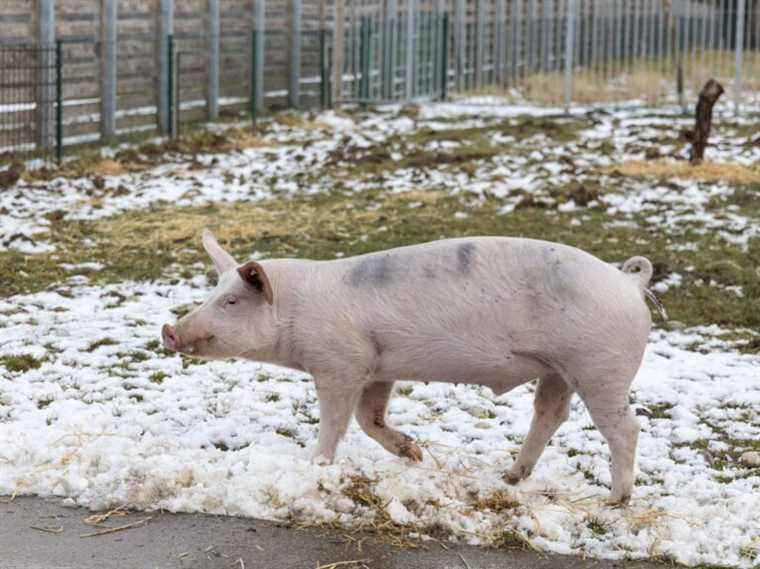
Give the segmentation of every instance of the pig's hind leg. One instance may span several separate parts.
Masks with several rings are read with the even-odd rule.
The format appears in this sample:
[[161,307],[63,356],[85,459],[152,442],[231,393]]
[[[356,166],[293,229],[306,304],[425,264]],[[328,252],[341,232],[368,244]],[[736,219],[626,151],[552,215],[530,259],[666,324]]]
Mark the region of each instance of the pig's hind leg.
[[422,461],[422,451],[411,437],[390,427],[386,423],[386,415],[387,407],[393,388],[393,382],[374,382],[369,384],[364,388],[360,397],[355,416],[359,424],[366,434],[375,440],[384,448],[393,454],[417,462]]
[[586,393],[581,392],[581,396],[596,426],[607,442],[610,448],[612,489],[609,502],[613,504],[625,504],[629,501],[633,487],[635,458],[639,428],[639,424],[630,407],[629,400],[629,381],[623,385],[605,386],[590,390]]
[[633,487],[635,459],[639,429],[639,425],[630,405],[630,386],[639,367],[643,350],[643,344],[640,351],[628,350],[611,365],[609,360],[598,362],[586,362],[568,370],[563,375],[576,389],[586,406],[595,425],[607,442],[610,450],[612,491],[608,501],[612,504],[625,504],[629,501]]
[[540,379],[535,393],[534,404],[534,413],[529,432],[524,442],[517,460],[508,472],[504,476],[505,481],[512,485],[529,476],[548,442],[559,426],[567,420],[572,391],[559,374],[553,373]]

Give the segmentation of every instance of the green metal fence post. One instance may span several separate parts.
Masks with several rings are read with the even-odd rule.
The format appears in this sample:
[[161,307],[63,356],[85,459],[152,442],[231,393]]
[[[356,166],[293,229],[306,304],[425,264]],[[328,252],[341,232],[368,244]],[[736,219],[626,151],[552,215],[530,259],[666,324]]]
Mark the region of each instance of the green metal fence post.
[[446,100],[448,96],[448,71],[449,39],[449,12],[442,13],[442,57],[441,80],[441,99]]
[[371,69],[370,71],[372,56],[372,38],[373,34],[372,27],[372,20],[370,16],[366,16],[366,41],[367,49],[365,56],[364,68],[366,73],[365,92],[365,100],[369,101],[371,90]]
[[333,109],[333,84],[332,80],[333,74],[333,41],[332,34],[328,32],[326,39],[326,54],[327,62],[326,77],[327,105],[329,109]]
[[327,107],[327,84],[329,81],[329,76],[326,76],[326,30],[320,28],[319,33],[319,58],[320,80],[320,105],[323,110]]
[[253,128],[256,128],[258,111],[257,98],[257,91],[258,87],[257,80],[257,54],[257,38],[258,32],[255,28],[251,33],[251,82],[250,105],[250,109]]
[[173,79],[174,73],[173,67],[174,61],[174,55],[173,34],[169,34],[167,38],[167,122],[167,130],[170,138],[174,138],[174,126],[173,107],[174,95],[173,97],[174,83]]
[[63,147],[63,105],[62,82],[62,40],[56,40],[55,62],[56,70],[56,157],[59,167],[62,163]]
[[371,39],[370,28],[370,22],[368,17],[363,16],[361,20],[360,58],[361,71],[360,92],[359,96],[360,102],[364,105],[368,104],[370,92],[370,43]]

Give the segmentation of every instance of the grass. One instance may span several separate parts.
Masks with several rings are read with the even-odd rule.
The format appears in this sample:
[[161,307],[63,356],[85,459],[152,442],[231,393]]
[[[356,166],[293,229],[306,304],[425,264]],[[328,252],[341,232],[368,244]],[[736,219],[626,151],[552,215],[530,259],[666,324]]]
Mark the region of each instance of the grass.
[[[358,531],[371,530],[374,538],[380,541],[396,547],[405,547],[409,548],[424,547],[424,541],[420,541],[420,536],[427,536],[441,543],[449,541],[453,534],[449,528],[439,523],[424,525],[397,522],[390,515],[387,510],[388,503],[375,493],[375,485],[380,481],[361,474],[355,474],[347,478],[341,493],[359,506],[368,510],[371,515],[369,520],[359,524],[353,528]],[[404,504],[411,512],[422,506],[411,499]],[[527,540],[515,532],[516,539],[522,539],[522,547],[524,548]],[[430,502],[425,505],[437,508],[441,506],[436,502]],[[340,524],[335,526],[340,529]]]
[[116,345],[119,343],[117,341],[109,337],[106,337],[91,343],[88,347],[84,350],[88,352],[93,352],[97,350],[100,347]]
[[602,536],[608,533],[610,529],[606,523],[598,518],[593,516],[590,516],[585,525],[596,535]]
[[[609,64],[599,61],[590,68],[574,69],[572,100],[574,104],[588,105],[626,101],[637,99],[651,105],[659,103],[675,92],[676,66],[672,59],[650,58],[624,61],[615,61]],[[685,53],[682,58],[685,81],[684,87],[689,104],[709,78],[716,78],[727,88],[732,88],[734,73],[734,54],[727,51],[698,50],[695,54]],[[538,104],[559,106],[564,104],[564,69],[556,71],[537,72],[518,78],[514,86],[522,98]],[[743,88],[748,92],[760,90],[760,53],[745,50],[743,61]],[[505,96],[505,90],[497,86],[488,86],[475,90],[468,90],[463,96],[476,94]]]
[[149,380],[153,383],[158,385],[162,384],[164,380],[168,377],[168,374],[162,371],[152,373],[149,377]]
[[472,496],[471,507],[474,511],[482,511],[487,510],[499,514],[504,514],[509,515],[522,505],[517,501],[513,495],[506,491],[502,490],[495,490],[485,496],[478,494]]
[[[682,286],[661,295],[672,319],[691,325],[713,322],[728,327],[760,328],[760,281],[752,268],[760,265],[760,239],[752,239],[746,252],[714,235],[687,231],[679,236],[649,232],[644,224],[640,227],[608,227],[609,217],[598,208],[584,209],[582,231],[569,222],[579,214],[558,212],[540,203],[524,203],[507,216],[500,213],[502,202],[494,198],[472,206],[463,203],[464,198],[434,191],[393,194],[377,190],[349,193],[336,190],[331,194],[272,201],[258,204],[242,203],[178,209],[167,204],[95,221],[53,221],[50,235],[58,250],[51,254],[26,255],[16,252],[0,252],[0,272],[7,276],[0,285],[0,295],[37,292],[68,278],[58,259],[71,263],[98,261],[105,267],[90,276],[91,282],[101,284],[161,278],[182,269],[187,277],[194,262],[210,263],[200,245],[201,231],[206,225],[215,231],[221,243],[239,259],[247,258],[254,249],[268,257],[293,257],[332,259],[339,253],[348,256],[446,237],[473,235],[509,235],[546,239],[576,246],[609,261],[621,261],[638,253],[650,257],[660,277],[676,271],[684,276]],[[552,190],[559,202],[579,194],[575,183]],[[724,286],[742,286],[744,296],[723,293],[709,282]],[[695,243],[695,250],[672,251],[672,244]],[[86,237],[98,242],[96,247],[86,248],[80,245]],[[465,209],[469,215],[466,219],[455,219],[454,214]],[[108,344],[106,338],[89,349]],[[409,207],[420,202],[425,207]]]
[[706,161],[699,165],[693,166],[686,161],[659,160],[651,161],[630,161],[610,168],[609,171],[636,178],[641,177],[654,177],[665,181],[675,178],[740,185],[760,184],[760,165],[750,166],[733,163],[718,163]]
[[42,365],[43,360],[38,359],[33,356],[28,354],[22,355],[12,355],[0,356],[0,364],[10,372],[25,372],[30,370],[37,369]]

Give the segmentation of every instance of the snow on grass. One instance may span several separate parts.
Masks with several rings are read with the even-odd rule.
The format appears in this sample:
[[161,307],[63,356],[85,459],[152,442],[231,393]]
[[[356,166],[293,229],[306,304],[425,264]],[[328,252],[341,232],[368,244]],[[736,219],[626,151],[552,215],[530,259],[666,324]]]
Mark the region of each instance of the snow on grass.
[[[690,126],[692,118],[681,116],[676,108],[650,109],[628,105],[611,109],[581,109],[565,118],[558,109],[506,105],[488,97],[449,103],[424,105],[409,116],[397,106],[385,108],[384,112],[341,115],[329,110],[307,121],[297,114],[269,123],[261,134],[261,145],[223,153],[165,153],[163,164],[138,172],[36,181],[23,178],[14,187],[0,193],[0,248],[40,253],[51,249],[43,235],[49,225],[46,215],[62,215],[66,219],[90,219],[101,218],[164,201],[184,205],[261,200],[277,196],[331,192],[337,185],[353,192],[380,187],[393,190],[440,189],[479,196],[491,195],[505,200],[505,214],[520,201],[517,190],[530,192],[551,206],[551,190],[574,181],[599,183],[606,193],[604,201],[610,208],[610,214],[655,210],[650,223],[678,229],[685,224],[702,224],[704,231],[716,229],[730,242],[745,245],[748,238],[758,234],[758,226],[739,213],[705,210],[711,199],[732,195],[733,189],[725,185],[673,179],[681,188],[674,189],[658,181],[627,179],[625,183],[599,172],[627,162],[648,159],[647,151],[684,159],[687,151],[683,144],[675,151],[681,129]],[[712,160],[752,165],[760,162],[760,148],[743,137],[721,135],[721,119],[743,129],[743,121],[728,117],[718,106],[714,137],[708,154]],[[422,131],[432,132],[481,128],[497,125],[513,126],[514,134],[494,129],[478,143],[489,145],[478,150],[470,137],[431,141],[419,147],[404,138]],[[393,173],[355,172],[354,165],[366,157],[361,152],[381,148],[399,165]],[[453,169],[433,153],[455,154],[484,150],[483,159],[472,159],[472,169]],[[574,137],[555,139],[540,130],[553,125],[561,131],[585,125]],[[402,162],[421,151],[434,154],[418,164]],[[537,132],[522,138],[520,126],[527,121],[544,121],[538,124],[527,122]],[[341,176],[341,152],[345,157],[345,175]],[[102,155],[113,155],[113,151],[105,148]],[[208,127],[216,133],[221,126]]]
[[[579,400],[574,402],[571,417],[553,439],[532,477],[513,489],[501,481],[529,428],[533,387],[529,384],[495,399],[486,388],[437,384],[401,384],[390,408],[390,422],[417,439],[426,451],[423,465],[410,465],[390,455],[352,425],[334,466],[316,467],[308,460],[317,435],[319,411],[311,379],[300,373],[249,362],[200,363],[164,353],[157,342],[161,324],[174,320],[171,308],[204,299],[206,283],[199,267],[173,285],[163,281],[90,287],[87,276],[104,268],[99,262],[61,263],[67,280],[36,294],[0,299],[0,494],[56,495],[95,509],[124,504],[134,508],[220,513],[359,527],[381,518],[401,533],[451,536],[475,543],[500,544],[527,541],[539,549],[611,558],[658,557],[688,564],[718,564],[749,568],[760,556],[760,470],[739,458],[760,449],[758,357],[734,352],[729,341],[735,331],[707,325],[678,332],[655,331],[634,388],[633,403],[642,426],[633,504],[624,510],[605,506],[610,481],[606,446]],[[571,225],[583,225],[585,207],[605,213],[608,227],[640,227],[679,236],[712,232],[741,248],[760,234],[757,219],[731,205],[738,188],[728,183],[684,178],[620,177],[613,169],[622,162],[648,160],[647,152],[683,157],[678,131],[691,123],[674,109],[650,110],[635,106],[588,110],[557,119],[558,110],[496,105],[487,99],[406,109],[389,108],[380,113],[323,113],[308,121],[296,114],[268,124],[258,144],[228,152],[167,153],[156,167],[118,174],[21,181],[0,194],[0,250],[50,252],[49,231],[55,219],[97,219],[166,202],[182,206],[264,200],[303,194],[381,190],[420,193],[407,207],[423,208],[426,189],[462,197],[451,219],[472,219],[468,206],[496,197],[503,216],[525,206],[572,212]],[[717,135],[708,155],[744,165],[760,160],[760,149],[742,136]],[[690,269],[662,279],[659,289],[686,286]],[[444,160],[465,151],[480,155],[463,166]],[[467,134],[425,139],[423,132],[444,133],[458,128]],[[728,295],[743,295],[742,286],[721,286]],[[671,249],[689,251],[692,244],[681,239]],[[718,107],[715,126],[730,118]],[[555,191],[572,184],[571,196]]]
[[[163,353],[158,347],[159,325],[174,318],[169,309],[203,299],[206,290],[185,284],[127,283],[108,287],[76,286],[0,301],[0,494],[28,493],[60,496],[93,509],[125,504],[135,508],[206,512],[357,526],[370,523],[379,512],[370,499],[358,499],[350,489],[361,480],[382,506],[383,515],[412,533],[432,526],[472,543],[498,543],[506,532],[516,532],[540,549],[613,558],[663,556],[686,564],[711,563],[748,567],[760,523],[760,471],[741,464],[735,457],[756,447],[760,437],[758,368],[760,358],[726,350],[718,329],[680,332],[654,332],[634,389],[634,404],[641,423],[637,480],[631,507],[617,510],[604,505],[609,483],[606,446],[579,400],[574,401],[570,420],[559,430],[530,479],[513,488],[501,482],[501,474],[509,467],[530,424],[533,386],[526,385],[498,398],[478,386],[403,383],[390,406],[390,422],[423,443],[426,459],[418,467],[391,456],[353,425],[339,450],[339,460],[328,468],[310,464],[309,457],[316,440],[319,410],[310,377],[272,366],[242,362],[199,363]],[[709,333],[724,350],[696,353],[686,348]],[[493,497],[506,496],[514,503],[501,512]]]

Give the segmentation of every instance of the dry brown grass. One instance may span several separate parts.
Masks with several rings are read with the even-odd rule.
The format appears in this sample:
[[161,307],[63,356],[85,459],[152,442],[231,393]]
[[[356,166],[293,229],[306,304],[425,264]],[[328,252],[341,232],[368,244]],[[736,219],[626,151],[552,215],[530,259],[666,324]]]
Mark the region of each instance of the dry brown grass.
[[[333,126],[323,121],[317,119],[313,119],[300,113],[285,112],[279,114],[274,117],[273,121],[281,125],[294,128],[296,127],[305,131],[333,131]],[[339,116],[348,116],[338,110],[333,112]]]
[[[662,74],[651,70],[642,69],[617,75],[615,80],[586,72],[576,73],[573,78],[573,89],[572,102],[578,104],[616,102],[633,99],[641,99],[652,105],[667,94],[667,83]],[[517,88],[521,97],[542,105],[560,106],[564,104],[564,75],[560,72],[555,73],[538,73],[520,79]],[[497,86],[485,86],[478,89],[469,90],[459,95],[465,97],[490,95],[511,97],[505,90]]]
[[513,511],[521,506],[520,502],[510,493],[503,490],[496,490],[485,496],[478,494],[472,497],[471,508],[475,511],[481,511],[488,510],[497,513],[501,513]]
[[[577,104],[586,104],[619,101],[633,99],[641,99],[652,105],[666,94],[666,85],[661,74],[650,70],[642,69],[619,75],[615,80],[584,72],[576,74],[573,79],[573,90],[572,101]],[[528,98],[543,104],[564,104],[564,77],[558,73],[552,74],[539,74],[526,78],[523,89],[524,95]]]
[[[639,99],[649,104],[657,104],[670,94],[675,94],[676,67],[674,61],[650,60],[630,62],[616,62],[607,70],[602,64],[598,68],[574,70],[572,103],[579,104],[605,103]],[[730,99],[735,71],[733,54],[728,52],[707,51],[684,54],[682,62],[688,104],[696,103],[696,94],[708,79],[713,78],[719,80],[727,91],[726,99]],[[538,104],[551,105],[564,105],[564,71],[535,73],[519,79],[516,87],[521,96]],[[745,52],[743,62],[743,91],[748,92],[760,90],[760,52]],[[490,85],[462,93],[461,96],[484,95],[510,96],[502,87]]]
[[125,165],[110,159],[105,159],[92,165],[91,172],[98,175],[121,175],[127,170]]
[[413,202],[419,202],[428,205],[433,205],[437,203],[442,196],[442,194],[428,190],[410,189],[403,192],[393,194],[393,196],[387,199],[406,200]]
[[240,128],[230,128],[223,133],[237,149],[252,148],[258,148],[272,145],[262,138],[257,136],[249,130]]
[[707,162],[694,166],[686,161],[663,160],[645,161],[635,160],[608,168],[608,172],[615,172],[626,176],[637,177],[678,178],[709,182],[725,182],[731,184],[745,184],[760,183],[760,166],[746,166],[738,164]]
[[212,211],[199,208],[175,210],[170,217],[149,212],[135,212],[128,215],[104,219],[97,224],[98,231],[108,235],[109,241],[118,248],[133,249],[137,243],[142,248],[158,248],[170,243],[199,244],[204,227],[210,227],[221,243],[231,245],[251,243],[261,238],[283,238],[295,235],[307,235],[328,232],[334,233],[337,238],[348,237],[340,228],[350,224],[366,225],[375,222],[380,216],[379,212],[359,211],[344,206],[324,208],[302,201],[278,201],[257,204],[243,203],[215,206]]
[[[165,247],[167,243],[196,245],[200,243],[202,231],[206,227],[212,230],[222,244],[233,246],[253,243],[262,238],[268,239],[287,238],[296,235],[308,237],[327,234],[336,240],[352,237],[345,228],[350,227],[354,230],[373,227],[381,222],[382,212],[356,208],[350,200],[326,206],[306,200],[278,200],[258,203],[242,202],[221,205],[217,204],[210,208],[179,208],[167,215],[163,212],[148,211],[135,211],[119,216],[104,218],[96,223],[97,232],[108,236],[108,242],[118,250],[122,249],[133,250],[137,245],[141,250]],[[435,205],[444,196],[440,192],[412,190],[402,193],[389,193],[378,198],[386,204],[402,206],[409,202],[420,202],[426,205]]]

